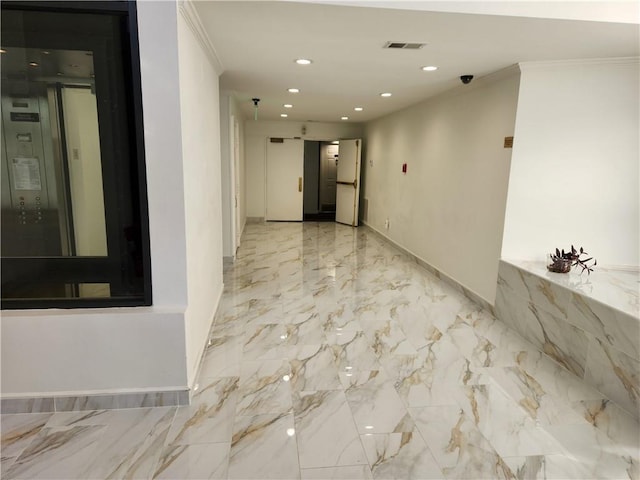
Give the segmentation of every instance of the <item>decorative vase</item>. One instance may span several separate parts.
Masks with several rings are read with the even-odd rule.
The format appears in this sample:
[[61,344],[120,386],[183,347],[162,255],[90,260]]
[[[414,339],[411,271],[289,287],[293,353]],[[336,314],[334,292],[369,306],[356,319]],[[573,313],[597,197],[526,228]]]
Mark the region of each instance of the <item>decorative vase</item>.
[[570,272],[572,264],[572,260],[570,259],[556,258],[551,264],[547,265],[547,269],[552,272],[561,273],[566,273]]

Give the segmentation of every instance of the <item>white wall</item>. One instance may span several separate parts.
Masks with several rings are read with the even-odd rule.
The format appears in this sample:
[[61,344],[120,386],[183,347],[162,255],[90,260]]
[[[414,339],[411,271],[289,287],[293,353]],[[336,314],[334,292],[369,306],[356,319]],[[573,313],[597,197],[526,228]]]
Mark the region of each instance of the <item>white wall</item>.
[[101,309],[3,311],[1,321],[1,389],[3,397],[69,393],[84,394],[157,389],[184,388],[188,385],[185,340],[184,313],[187,303],[187,270],[180,106],[178,92],[177,10],[174,2],[138,2],[139,34],[143,99],[153,294],[153,307]]
[[639,64],[637,58],[546,63],[526,63],[521,65],[522,72],[506,216],[502,256],[507,259],[544,260],[546,255],[557,247],[582,246],[603,265],[618,266],[638,266],[640,238],[639,159]]
[[233,218],[234,200],[232,195],[233,171],[231,167],[233,146],[231,142],[231,136],[232,120],[238,124],[239,128],[239,172],[238,170],[240,189],[236,194],[238,201],[239,225],[241,232],[246,222],[245,174],[244,139],[244,121],[236,100],[232,92],[222,91],[220,95],[220,131],[222,163],[222,209],[223,231],[223,253],[226,258],[234,256],[233,247],[233,231],[232,226]]
[[221,166],[221,201],[223,252],[224,257],[233,257],[233,230],[232,223],[233,219],[232,206],[232,171],[231,162],[232,158],[230,138],[230,127],[231,115],[230,110],[231,96],[226,92],[220,92],[220,111],[219,115],[220,121]]
[[[477,79],[472,83],[367,124],[365,137],[364,178],[364,196],[368,201],[367,224],[491,303],[494,299],[502,235],[511,150],[503,148],[504,137],[513,136],[519,78],[515,67],[483,79]],[[402,163],[408,163],[406,175],[402,173]],[[385,229],[385,219],[389,219],[389,230]]]
[[222,291],[222,213],[220,131],[220,109],[218,73],[210,57],[212,53],[199,26],[197,14],[189,4],[183,2],[178,19],[178,42],[182,139],[183,177],[185,196],[185,217],[187,248],[188,306],[185,319],[187,364],[189,385],[193,385],[200,360]]
[[152,308],[91,309],[33,311],[2,311],[2,398],[11,397],[59,395],[78,395],[156,390],[185,389],[187,384],[186,374],[183,313],[170,309]]
[[[306,140],[334,140],[342,138],[360,138],[364,132],[362,124],[350,123],[298,122],[292,121],[263,121],[245,120],[245,151],[246,173],[246,217],[265,217],[265,181],[266,143],[268,137],[276,137],[289,138],[300,137]],[[306,134],[302,135],[302,125],[306,126]]]

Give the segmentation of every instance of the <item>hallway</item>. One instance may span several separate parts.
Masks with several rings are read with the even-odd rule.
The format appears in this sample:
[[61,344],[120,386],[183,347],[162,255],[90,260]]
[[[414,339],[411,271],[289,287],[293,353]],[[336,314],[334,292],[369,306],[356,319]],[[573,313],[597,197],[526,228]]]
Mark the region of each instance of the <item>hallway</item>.
[[10,415],[2,415],[2,479],[24,478],[319,479],[589,479],[623,479],[640,477],[638,422],[562,369],[453,288],[434,277],[366,228],[353,228],[332,223],[247,224],[236,262],[225,269],[223,297],[199,374],[198,388],[190,406]]

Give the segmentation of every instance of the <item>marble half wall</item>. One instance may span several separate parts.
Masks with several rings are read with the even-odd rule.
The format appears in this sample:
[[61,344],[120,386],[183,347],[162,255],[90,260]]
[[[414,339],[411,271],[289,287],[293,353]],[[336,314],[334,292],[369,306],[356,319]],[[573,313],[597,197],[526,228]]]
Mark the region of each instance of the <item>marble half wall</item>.
[[636,417],[640,418],[640,315],[638,311],[638,274],[626,272],[618,274],[603,269],[597,270],[589,277],[572,272],[568,275],[547,272],[543,264],[515,263],[500,261],[498,283],[494,311],[496,317],[511,327],[566,369],[600,391],[608,398]]

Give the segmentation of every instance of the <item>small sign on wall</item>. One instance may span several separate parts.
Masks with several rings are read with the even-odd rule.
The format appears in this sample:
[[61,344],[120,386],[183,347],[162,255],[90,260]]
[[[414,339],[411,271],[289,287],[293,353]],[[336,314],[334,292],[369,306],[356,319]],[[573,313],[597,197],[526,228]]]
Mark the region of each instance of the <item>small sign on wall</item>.
[[504,140],[504,148],[512,148],[513,146],[513,141],[514,137],[512,136],[508,137],[505,137]]

